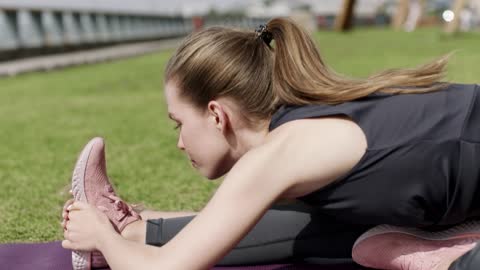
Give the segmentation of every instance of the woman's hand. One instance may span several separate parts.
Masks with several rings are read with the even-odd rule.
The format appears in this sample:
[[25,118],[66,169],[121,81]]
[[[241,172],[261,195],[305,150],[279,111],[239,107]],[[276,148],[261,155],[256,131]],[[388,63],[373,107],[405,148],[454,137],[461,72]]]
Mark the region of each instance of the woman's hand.
[[77,201],[67,207],[68,214],[66,220],[64,235],[65,239],[62,243],[63,248],[75,250],[88,251],[98,250],[100,241],[109,235],[116,233],[107,216],[97,208],[84,202]]

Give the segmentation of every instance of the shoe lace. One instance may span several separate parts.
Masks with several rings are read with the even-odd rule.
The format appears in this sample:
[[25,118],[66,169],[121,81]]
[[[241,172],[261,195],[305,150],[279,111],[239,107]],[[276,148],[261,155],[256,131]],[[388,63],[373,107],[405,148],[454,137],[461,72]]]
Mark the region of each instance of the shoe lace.
[[120,221],[124,220],[125,218],[129,216],[133,216],[134,211],[132,207],[123,201],[117,196],[115,194],[112,186],[110,185],[106,185],[105,187],[105,191],[106,191],[102,196],[110,200],[110,202],[114,204],[115,209],[117,212],[122,213],[121,215],[117,217],[117,220]]

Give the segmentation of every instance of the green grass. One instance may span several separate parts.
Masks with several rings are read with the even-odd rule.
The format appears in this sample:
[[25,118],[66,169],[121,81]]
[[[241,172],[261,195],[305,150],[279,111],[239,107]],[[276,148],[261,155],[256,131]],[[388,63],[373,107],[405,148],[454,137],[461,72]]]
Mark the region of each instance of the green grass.
[[[75,160],[83,145],[93,136],[102,136],[106,138],[109,173],[122,197],[130,202],[143,202],[147,207],[162,210],[199,210],[208,200],[219,183],[206,181],[196,173],[182,153],[176,149],[176,133],[173,129],[174,124],[167,119],[162,87],[163,69],[171,51],[126,60],[72,68],[48,73],[36,73],[0,80],[0,195],[0,243],[57,240],[63,238],[59,224],[61,207],[68,196],[66,192]],[[328,64],[341,73],[361,77],[386,68],[401,67],[412,67],[451,51],[457,50],[449,66],[448,80],[471,83],[479,82],[480,44],[479,34],[464,34],[453,38],[444,36],[437,29],[425,29],[412,33],[394,32],[383,29],[361,29],[348,34],[321,32],[315,34],[320,50]]]

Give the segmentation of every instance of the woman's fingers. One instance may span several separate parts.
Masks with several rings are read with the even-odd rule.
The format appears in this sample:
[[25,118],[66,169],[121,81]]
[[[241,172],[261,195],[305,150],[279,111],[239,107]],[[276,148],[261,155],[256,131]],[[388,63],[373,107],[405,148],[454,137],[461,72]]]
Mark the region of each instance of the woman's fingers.
[[64,231],[68,229],[68,226],[67,226],[70,220],[71,219],[64,219],[61,223],[61,225]]
[[62,222],[60,224],[65,231],[66,227],[66,222],[69,218],[68,216],[68,212],[67,208],[74,202],[74,199],[69,199],[64,205],[62,211]]
[[86,209],[89,207],[89,204],[85,202],[77,201],[75,201],[67,207],[67,211],[81,210]]
[[64,210],[68,209],[66,208],[75,201],[72,197],[71,199],[67,200],[64,205],[63,208]]
[[66,209],[76,200],[72,199],[68,199],[70,200],[67,200],[63,207],[62,213],[62,217],[65,218],[66,218],[68,214],[68,210]]

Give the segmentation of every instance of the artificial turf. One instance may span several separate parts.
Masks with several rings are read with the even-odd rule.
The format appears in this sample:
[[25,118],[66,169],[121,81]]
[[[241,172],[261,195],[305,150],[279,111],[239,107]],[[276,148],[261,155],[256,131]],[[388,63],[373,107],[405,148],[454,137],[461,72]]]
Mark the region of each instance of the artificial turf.
[[[0,193],[0,243],[60,240],[63,233],[59,225],[61,207],[68,196],[67,192],[74,163],[81,148],[93,136],[106,137],[108,167],[109,173],[121,197],[130,202],[142,202],[149,208],[167,211],[172,210],[200,210],[220,183],[205,180],[191,166],[187,159],[176,147],[176,133],[173,129],[174,125],[168,118],[163,95],[163,70],[172,50],[125,60],[71,68],[47,73],[33,73],[0,80]],[[403,67],[413,67],[446,53],[457,50],[449,65],[448,81],[480,83],[480,33],[471,33],[450,37],[443,35],[440,29],[423,29],[410,33],[392,31],[388,29],[373,28],[369,29],[359,29],[349,33],[317,32],[315,37],[326,62],[339,72],[357,77],[363,77],[386,68]]]

